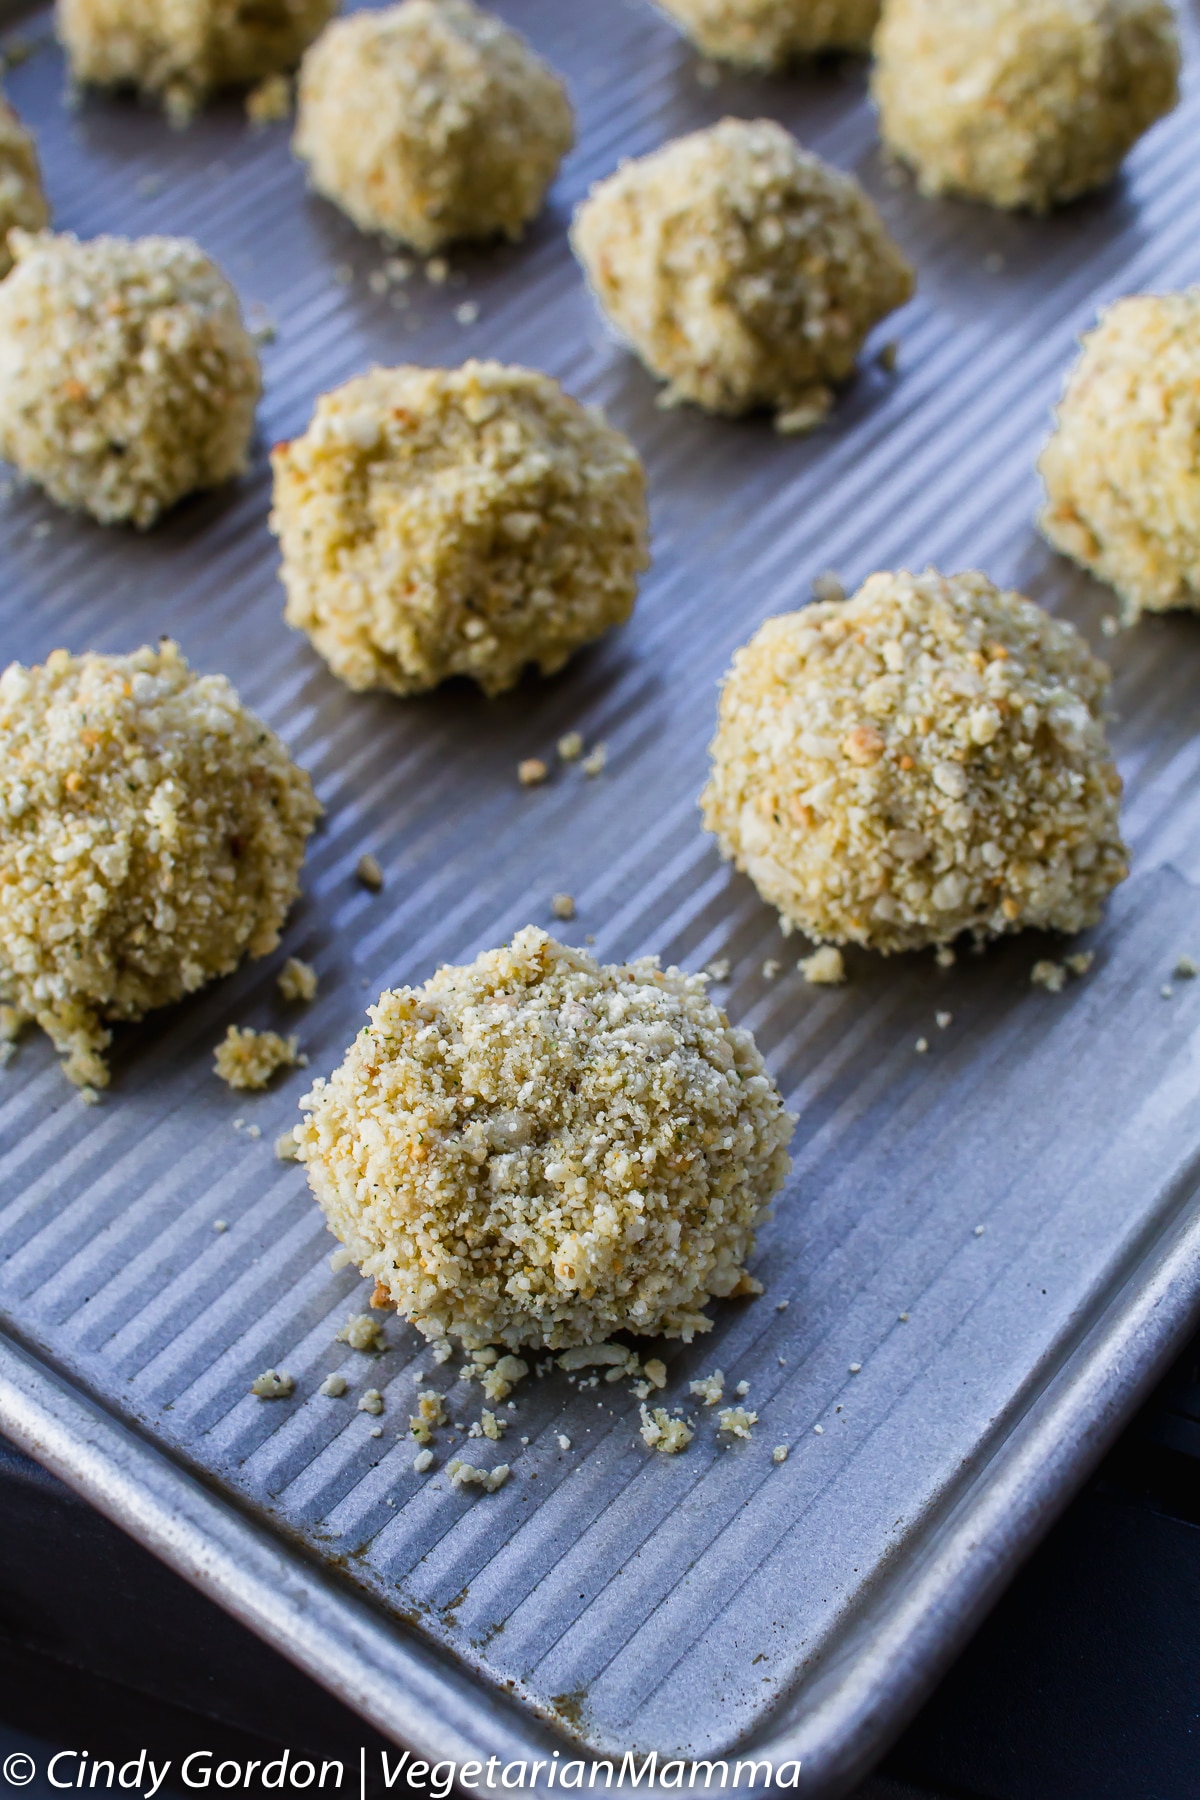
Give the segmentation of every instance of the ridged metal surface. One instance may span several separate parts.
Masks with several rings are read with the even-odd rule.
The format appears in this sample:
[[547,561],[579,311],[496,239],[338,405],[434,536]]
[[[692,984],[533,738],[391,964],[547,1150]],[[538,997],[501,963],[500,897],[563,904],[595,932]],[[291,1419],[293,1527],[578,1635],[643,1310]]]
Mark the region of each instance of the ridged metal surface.
[[[32,1355],[0,1393],[7,1422],[162,1547],[170,1499],[139,1509],[133,1489],[158,1496],[190,1471],[273,1533],[296,1590],[319,1583],[330,1616],[378,1633],[356,1593],[383,1607],[397,1642],[434,1695],[426,1742],[527,1732],[499,1691],[598,1748],[712,1753],[744,1741],[804,1752],[809,1793],[831,1793],[852,1776],[1062,1498],[1187,1324],[1198,1271],[1195,1183],[1200,1142],[1200,982],[1159,996],[1179,952],[1200,950],[1199,628],[1194,619],[1152,620],[1104,648],[1116,671],[1114,732],[1137,866],[1093,940],[1095,971],[1055,998],[1029,988],[1044,940],[1016,940],[940,972],[929,959],[852,956],[844,990],[806,988],[770,913],[719,861],[696,814],[719,674],[762,617],[804,602],[820,570],[980,566],[1078,623],[1096,643],[1113,598],[1054,558],[1034,534],[1035,456],[1076,335],[1115,294],[1197,278],[1196,93],[1140,147],[1114,191],[1039,222],[924,200],[884,179],[860,65],[702,86],[694,59],[648,5],[509,0],[499,6],[569,77],[582,133],[547,212],[522,246],[454,255],[452,284],[409,283],[405,311],[367,285],[382,253],[304,188],[281,126],[253,132],[231,106],[176,134],[151,112],[98,98],[64,111],[60,60],[48,44],[11,73],[9,94],[38,132],[57,225],[80,232],[188,232],[275,322],[254,472],[234,491],[189,503],[144,538],[71,520],[20,489],[0,502],[2,657],[38,660],[56,645],[120,651],[169,631],[199,668],[226,670],[312,773],[327,814],[280,954],[119,1037],[112,1088],[94,1111],[72,1095],[45,1043],[28,1042],[0,1079],[0,1304],[10,1339]],[[514,1476],[498,1495],[470,1499],[412,1471],[406,1417],[430,1352],[394,1320],[382,1360],[334,1344],[339,1324],[366,1299],[354,1271],[329,1272],[330,1241],[298,1170],[272,1160],[306,1077],[258,1098],[232,1097],[211,1074],[211,1051],[229,1022],[298,1026],[314,1072],[330,1069],[378,991],[505,940],[566,888],[603,958],[654,952],[690,967],[729,957],[728,1010],[753,1030],[799,1115],[793,1176],[759,1242],[765,1300],[716,1309],[710,1338],[668,1350],[671,1404],[714,1365],[748,1382],[761,1422],[751,1443],[720,1449],[707,1422],[682,1458],[649,1457],[625,1389],[578,1390],[558,1374],[525,1384],[503,1453]],[[457,686],[416,702],[347,695],[281,619],[264,447],[303,428],[316,394],[373,361],[452,361],[484,353],[543,366],[632,435],[651,475],[655,560],[633,622],[556,678],[490,703]],[[564,242],[568,212],[596,174],[722,112],[770,113],[866,184],[921,272],[919,297],[879,335],[901,341],[897,375],[867,361],[831,423],[809,441],[655,406],[655,385],[600,327]],[[522,791],[515,766],[572,727],[609,744],[607,772]],[[199,1575],[262,1628],[288,1637],[287,1608],[271,1617],[245,1549],[245,1579]],[[322,993],[299,1020],[279,1005],[273,980],[286,953],[315,962]],[[295,1375],[296,1399],[268,1406],[246,1390],[268,1364]],[[105,1408],[104,1451],[70,1451],[89,1398]],[[313,1634],[296,1626],[291,1652],[349,1691]],[[353,1400],[369,1384],[385,1391],[382,1438]],[[388,877],[377,898],[352,879],[367,849]],[[398,1730],[383,1683],[356,1702]],[[315,1393],[333,1368],[352,1381],[347,1400]],[[456,1389],[452,1417],[476,1418],[479,1390]],[[477,1705],[452,1662],[478,1675]]]

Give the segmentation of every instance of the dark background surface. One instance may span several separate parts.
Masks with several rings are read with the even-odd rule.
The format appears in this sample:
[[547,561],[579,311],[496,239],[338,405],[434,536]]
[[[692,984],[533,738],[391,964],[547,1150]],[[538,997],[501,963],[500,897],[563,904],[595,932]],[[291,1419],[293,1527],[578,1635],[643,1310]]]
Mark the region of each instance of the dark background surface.
[[[1016,1581],[858,1800],[1200,1800],[1200,1344],[1197,1338]],[[373,1770],[386,1741],[30,1461],[0,1443],[0,1755],[27,1749],[40,1773],[23,1791],[32,1800],[49,1800],[44,1762],[60,1746],[122,1760],[143,1750],[174,1765],[197,1748],[242,1761],[290,1752],[343,1759],[355,1784],[361,1745]]]

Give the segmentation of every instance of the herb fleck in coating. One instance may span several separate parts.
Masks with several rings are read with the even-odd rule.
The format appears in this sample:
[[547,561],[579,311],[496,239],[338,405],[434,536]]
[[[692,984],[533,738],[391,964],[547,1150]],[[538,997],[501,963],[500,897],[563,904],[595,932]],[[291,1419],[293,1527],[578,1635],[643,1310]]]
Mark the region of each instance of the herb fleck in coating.
[[321,397],[306,434],[274,450],[274,529],[281,540],[287,622],[306,632],[335,673],[353,689],[384,688],[411,695],[458,674],[472,677],[491,695],[512,686],[530,662],[551,675],[573,651],[629,616],[647,557],[646,481],[630,442],[541,373],[487,362],[469,362],[457,369],[379,368]]
[[885,146],[914,166],[923,192],[953,192],[1003,208],[1042,211],[1110,181],[1136,140],[1177,102],[1180,53],[1172,11],[1166,0],[887,0],[874,45],[876,60],[872,84]]
[[308,163],[313,188],[340,206],[363,231],[387,233],[427,253],[460,239],[518,238],[537,211],[575,137],[571,107],[561,81],[515,32],[469,0],[404,0],[404,4],[354,14],[331,24],[303,60],[294,151]]
[[258,361],[231,286],[197,246],[187,239],[101,237],[82,244],[75,237],[11,233],[16,266],[0,287],[0,452],[64,506],[86,510],[103,523],[127,521],[144,528],[188,492],[221,484],[244,469],[261,385]]
[[726,119],[623,166],[594,188],[575,216],[571,240],[602,308],[652,372],[670,383],[670,394],[720,414],[739,414],[760,407],[776,410],[783,428],[815,425],[833,401],[829,384],[849,378],[866,333],[913,292],[913,274],[857,180],[826,165],[774,121]]
[[975,572],[945,578],[931,571],[873,575],[848,603],[824,603],[768,620],[737,656],[724,686],[702,812],[724,855],[749,875],[785,923],[820,941],[856,942],[887,952],[947,943],[966,930],[981,939],[1030,926],[1074,932],[1095,921],[1109,892],[1128,872],[1118,826],[1120,783],[1107,746],[1102,715],[1109,674],[1073,628]]
[[295,767],[279,740],[245,708],[224,676],[195,677],[173,643],[125,656],[52,654],[43,666],[10,665],[0,677],[0,991],[51,1035],[73,1081],[100,1086],[109,1078],[102,1054],[111,1037],[104,1021],[133,1020],[231,971],[246,953],[257,958],[272,950],[298,887],[298,870],[318,810],[307,776]]
[[428,1337],[454,1336],[467,1345],[563,1346],[603,1342],[616,1330],[684,1337],[711,1327],[700,1308],[737,1288],[761,1213],[786,1176],[792,1124],[749,1033],[734,1029],[705,995],[703,978],[658,968],[656,959],[604,966],[529,926],[507,948],[484,954],[465,967],[444,967],[420,988],[385,993],[333,1076],[314,1085],[298,1135],[312,1190],[354,1261],[388,1290],[400,1312]]
[[1195,451],[1200,427],[1200,287],[1183,292],[1127,297],[1107,309],[1084,343],[1056,413],[1056,427],[1038,464],[1048,496],[1039,524],[1051,543],[1118,590],[1127,616],[1179,607],[1200,609],[1200,471]]
[[58,0],[57,27],[75,82],[113,87],[134,87],[149,96],[163,98],[173,116],[184,122],[209,92],[227,87],[246,86],[293,67],[336,9],[336,0],[255,0],[252,6],[228,0]]
[[704,55],[751,68],[778,68],[793,58],[833,50],[866,50],[879,17],[881,0],[657,0],[662,9],[679,22]]
[[10,107],[0,97],[0,279],[12,268],[13,258],[7,243],[8,233],[15,227],[37,232],[47,224],[49,215],[34,141]]

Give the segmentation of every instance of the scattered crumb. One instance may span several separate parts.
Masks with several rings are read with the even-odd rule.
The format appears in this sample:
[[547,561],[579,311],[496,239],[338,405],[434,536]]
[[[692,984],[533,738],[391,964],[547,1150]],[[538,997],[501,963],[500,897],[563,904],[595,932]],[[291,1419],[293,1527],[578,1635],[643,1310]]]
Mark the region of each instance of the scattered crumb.
[[728,980],[731,969],[731,964],[729,958],[715,958],[705,966],[704,972],[716,983],[723,983]]
[[898,1316],[899,1322],[906,1323],[910,1322],[910,1314],[907,1312],[901,1312]]
[[520,784],[525,787],[532,787],[543,784],[548,779],[549,769],[545,761],[539,758],[526,758],[519,763],[517,773]]
[[373,1416],[379,1416],[384,1411],[384,1397],[378,1388],[369,1388],[358,1398],[357,1409]]
[[1101,618],[1100,625],[1101,633],[1107,638],[1115,638],[1121,630],[1120,620],[1114,615],[1106,614]]
[[717,1369],[711,1375],[692,1380],[689,1385],[691,1394],[702,1400],[705,1406],[712,1406],[718,1404],[724,1396],[724,1376],[721,1370]]
[[384,885],[384,874],[376,858],[371,853],[365,853],[358,860],[355,870],[355,876],[360,884],[372,892],[380,892]]
[[848,1372],[853,1375],[856,1375],[862,1371],[862,1365],[858,1362],[852,1362],[848,1367]]
[[718,1431],[747,1440],[751,1437],[751,1429],[757,1422],[758,1414],[739,1406],[720,1409],[718,1416]]
[[671,1417],[664,1408],[656,1407],[651,1410],[643,1404],[640,1408],[641,1423],[640,1434],[647,1447],[669,1455],[680,1453],[692,1440],[694,1433],[685,1420]]
[[1200,965],[1190,955],[1180,955],[1175,964],[1173,972],[1174,976],[1179,979],[1194,979],[1200,972]]
[[812,985],[839,985],[847,979],[844,961],[841,949],[827,945],[820,948],[810,956],[799,961],[797,966],[805,981]]
[[1033,967],[1030,978],[1032,984],[1043,988],[1048,992],[1054,994],[1061,992],[1066,982],[1068,972],[1065,965],[1048,960],[1039,960]]
[[449,278],[450,266],[446,258],[439,256],[434,256],[425,263],[425,274],[429,282],[436,286],[444,285]]
[[228,1231],[228,1223],[222,1219],[218,1219],[213,1222],[212,1228],[215,1233],[222,1234]]
[[1173,997],[1174,990],[1172,986],[1168,984],[1164,984],[1160,989],[1160,994],[1163,999],[1169,999]]
[[432,1354],[434,1361],[437,1365],[441,1365],[452,1359],[453,1354],[453,1345],[449,1339],[443,1338],[434,1343]]
[[412,1467],[417,1473],[425,1473],[432,1467],[434,1459],[432,1451],[426,1448],[419,1451],[413,1460]]
[[434,1390],[423,1390],[417,1397],[417,1414],[410,1416],[409,1427],[411,1435],[421,1444],[431,1443],[433,1429],[446,1423],[447,1417],[444,1404],[444,1395]]
[[454,316],[457,323],[463,327],[471,326],[478,319],[480,311],[479,303],[472,300],[461,302],[454,310]]
[[488,1409],[483,1409],[481,1416],[480,1424],[483,1436],[493,1441],[499,1441],[508,1427],[510,1421],[499,1418]]
[[643,1365],[643,1373],[652,1388],[661,1390],[666,1387],[667,1375],[667,1367],[659,1358],[650,1358]]
[[775,1446],[772,1452],[772,1459],[775,1464],[782,1464],[787,1460],[789,1453],[789,1447],[786,1443]]
[[1070,972],[1078,977],[1084,976],[1091,968],[1095,959],[1094,952],[1089,951],[1071,954],[1064,958],[1065,965]]
[[577,1372],[581,1369],[607,1365],[615,1368],[618,1374],[623,1373],[626,1366],[637,1359],[625,1346],[615,1343],[603,1342],[598,1344],[575,1346],[564,1351],[556,1358],[559,1368],[569,1373]]
[[254,1123],[249,1123],[243,1118],[239,1117],[234,1119],[232,1123],[234,1130],[247,1136],[256,1142],[261,1136],[261,1127]]
[[366,1352],[384,1352],[388,1347],[381,1322],[369,1313],[351,1314],[336,1334],[336,1341],[345,1343],[355,1350]]
[[974,1235],[977,1237],[981,1237],[985,1232],[985,1227],[982,1225],[977,1225],[974,1229]]
[[[382,1427],[377,1426],[370,1429],[368,1435],[372,1438],[378,1438],[382,1437],[383,1433]],[[362,1403],[360,1401],[360,1409]]]
[[293,1377],[284,1371],[277,1371],[273,1368],[267,1370],[255,1378],[250,1388],[252,1394],[264,1400],[288,1398],[293,1394],[295,1385]]
[[776,1303],[775,1311],[782,1312],[788,1309],[790,1303],[788,1299],[784,1299]]
[[899,346],[897,341],[891,340],[881,346],[876,359],[879,367],[886,373],[894,373],[898,364]]
[[750,1384],[748,1380],[742,1380],[736,1385],[735,1394],[739,1397],[744,1398],[749,1392],[750,1388]]
[[607,763],[607,746],[602,742],[595,745],[589,754],[581,762],[582,772],[588,777],[596,777],[604,771]]
[[814,1434],[819,1435],[824,1435],[824,1427],[817,1423],[813,1428]]
[[491,1365],[482,1362],[482,1352],[473,1354],[472,1365],[462,1371],[467,1379],[477,1379],[481,1381],[487,1399],[496,1402],[506,1400],[514,1387],[529,1373],[528,1366],[523,1359],[512,1355],[501,1356]]
[[316,996],[318,989],[318,979],[315,969],[309,964],[295,957],[288,957],[277,979],[277,986],[284,999],[290,1002],[311,1002]]
[[916,1040],[914,1048],[917,1054],[926,1054],[929,1049],[929,1042],[925,1037],[921,1037]]
[[762,965],[761,974],[765,980],[772,981],[776,979],[782,970],[782,964],[777,958],[767,958]]
[[326,1397],[340,1397],[345,1394],[348,1384],[345,1376],[336,1372],[330,1372],[319,1385],[318,1393]]
[[298,1160],[298,1148],[294,1134],[294,1128],[290,1128],[275,1140],[274,1152],[276,1159],[285,1162],[294,1162]]
[[938,948],[935,954],[935,961],[938,967],[945,969],[954,966],[956,962],[956,954],[951,947],[943,945]]
[[337,1273],[343,1268],[349,1266],[353,1259],[350,1250],[344,1245],[340,1245],[330,1255],[328,1263],[331,1272]]
[[486,1492],[493,1492],[503,1486],[510,1474],[510,1465],[500,1464],[490,1471],[470,1464],[459,1458],[454,1458],[447,1465],[447,1473],[453,1485],[458,1488],[471,1484],[479,1486]]
[[557,1441],[559,1449],[564,1452],[570,1450],[572,1446],[572,1442],[569,1436],[563,1433],[557,1434]]
[[939,1030],[944,1030],[949,1028],[953,1021],[953,1014],[948,1011],[940,1011],[935,1014],[935,1021]]
[[582,734],[577,731],[572,731],[560,737],[557,744],[557,753],[561,761],[570,763],[578,760],[583,755],[584,743]]
[[308,1059],[298,1051],[298,1040],[294,1035],[285,1039],[273,1030],[261,1031],[229,1025],[224,1041],[214,1051],[215,1073],[234,1090],[257,1090],[266,1088],[274,1075],[282,1068],[305,1066]]
[[252,124],[259,126],[280,121],[289,117],[292,104],[292,88],[290,79],[284,74],[276,73],[266,77],[246,93],[244,105],[247,118]]
[[843,602],[846,597],[844,585],[839,575],[830,569],[817,575],[812,582],[812,592],[815,600],[827,602]]
[[556,893],[552,899],[552,911],[557,918],[564,920],[574,919],[576,912],[576,905],[573,896],[567,893]]

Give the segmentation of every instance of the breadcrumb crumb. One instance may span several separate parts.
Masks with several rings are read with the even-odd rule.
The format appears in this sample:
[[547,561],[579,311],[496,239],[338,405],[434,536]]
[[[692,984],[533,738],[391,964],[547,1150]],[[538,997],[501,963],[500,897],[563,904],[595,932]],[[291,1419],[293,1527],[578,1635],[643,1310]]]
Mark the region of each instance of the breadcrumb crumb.
[[307,1058],[299,1052],[297,1036],[285,1038],[271,1030],[261,1031],[229,1025],[224,1039],[214,1052],[215,1073],[234,1090],[264,1090],[280,1069],[307,1065]]
[[656,1407],[651,1410],[643,1404],[640,1408],[641,1425],[640,1434],[647,1447],[668,1455],[679,1454],[692,1440],[694,1432],[684,1419],[672,1417],[664,1408]]
[[294,1128],[290,1128],[275,1139],[274,1152],[276,1159],[282,1162],[296,1162],[298,1158],[298,1148]]
[[842,952],[836,947],[827,945],[820,948],[807,958],[801,960],[797,966],[807,983],[814,985],[839,985],[846,981],[846,971]]
[[382,1392],[376,1388],[369,1388],[362,1393],[357,1402],[357,1409],[373,1416],[379,1416],[384,1410],[384,1398]]
[[717,1424],[719,1431],[742,1439],[749,1440],[752,1428],[758,1422],[758,1414],[738,1405],[737,1407],[722,1408],[718,1414]]
[[293,95],[291,79],[285,74],[278,72],[267,76],[246,93],[244,104],[247,119],[254,125],[261,126],[281,121],[289,117],[292,107]]
[[314,968],[306,962],[295,957],[288,957],[277,979],[278,990],[285,1000],[295,1003],[308,1003],[315,999],[318,989],[318,977]]
[[336,1341],[347,1343],[355,1351],[381,1353],[389,1348],[382,1323],[369,1313],[351,1314],[336,1333]]
[[572,920],[576,914],[576,905],[573,896],[567,893],[556,893],[552,899],[552,910],[555,916],[562,920]]
[[461,1488],[467,1485],[477,1485],[487,1492],[495,1492],[505,1484],[511,1472],[510,1465],[502,1463],[489,1470],[475,1466],[459,1458],[454,1458],[446,1465],[446,1472],[455,1488]]
[[1032,984],[1041,987],[1050,993],[1056,994],[1062,991],[1066,982],[1068,972],[1064,964],[1044,959],[1035,963],[1031,971],[1030,979]]
[[692,1380],[689,1385],[691,1394],[702,1400],[705,1406],[712,1406],[718,1404],[724,1396],[724,1376],[722,1371],[718,1369],[708,1376]]
[[433,1452],[427,1448],[419,1450],[412,1463],[412,1468],[419,1473],[425,1473],[432,1467],[434,1460]]
[[358,860],[355,870],[355,877],[362,886],[375,894],[383,889],[385,881],[384,873],[377,859],[371,853],[364,853]]
[[772,1452],[772,1461],[776,1464],[782,1464],[787,1460],[789,1453],[789,1447],[786,1443],[775,1446]]
[[577,731],[572,731],[560,737],[557,744],[557,753],[561,761],[569,763],[579,760],[583,753],[584,747],[584,740],[582,734]]
[[251,1384],[250,1392],[261,1399],[267,1400],[288,1398],[293,1394],[295,1385],[294,1378],[285,1371],[277,1371],[273,1368],[267,1370],[255,1378]]
[[346,1377],[337,1372],[331,1372],[321,1382],[318,1389],[318,1393],[326,1397],[341,1397],[346,1393],[348,1385]]
[[549,767],[542,758],[526,758],[519,763],[517,771],[519,783],[526,788],[543,784],[549,777]]
[[593,778],[599,776],[605,769],[607,765],[607,745],[601,741],[584,757],[580,765],[583,773],[586,777]]

